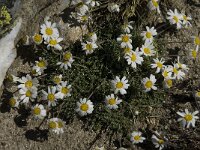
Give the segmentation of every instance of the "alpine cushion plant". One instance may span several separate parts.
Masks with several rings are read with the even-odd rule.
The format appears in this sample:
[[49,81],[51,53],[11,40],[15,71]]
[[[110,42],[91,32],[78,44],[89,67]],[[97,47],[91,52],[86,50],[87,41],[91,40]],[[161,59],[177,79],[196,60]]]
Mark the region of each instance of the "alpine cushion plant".
[[[128,135],[133,131],[129,139],[132,144],[144,143],[147,140],[151,139],[156,148],[162,149],[167,146],[168,139],[157,132],[147,136],[143,128],[141,133],[139,127],[133,130],[132,126],[136,120],[143,121],[151,115],[145,108],[153,106],[158,107],[162,106],[166,96],[175,83],[180,82],[186,78],[189,68],[186,64],[181,63],[181,57],[174,60],[168,58],[163,55],[161,50],[164,46],[158,42],[159,36],[159,31],[153,26],[143,26],[142,30],[131,20],[134,18],[128,18],[128,21],[113,17],[122,13],[121,4],[109,3],[106,8],[101,8],[101,4],[96,1],[92,0],[84,1],[78,0],[72,2],[75,12],[70,16],[75,18],[79,22],[81,27],[87,27],[87,32],[80,39],[66,48],[64,42],[64,38],[60,32],[58,24],[52,22],[50,18],[45,18],[44,22],[40,27],[40,31],[31,36],[34,43],[36,57],[30,73],[24,76],[18,77],[12,76],[14,82],[17,86],[19,90],[19,95],[14,94],[9,100],[9,104],[12,108],[25,106],[30,108],[32,116],[37,120],[48,123],[48,129],[54,133],[59,134],[64,133],[64,129],[65,121],[72,120],[76,117],[81,120],[87,125],[91,126],[95,129],[108,128],[113,131],[121,132],[124,135]],[[180,14],[175,8],[175,12],[171,10],[165,14],[171,25],[177,25],[178,29],[190,26],[190,17]],[[185,113],[179,112],[176,113],[182,117],[177,120],[182,123],[183,127],[192,125],[194,128],[198,112],[191,113],[185,110]],[[152,0],[147,3],[150,10],[156,10],[159,14],[162,11],[159,6],[158,0]],[[102,13],[95,9],[97,7],[109,13],[104,16],[100,24],[94,17],[98,17],[94,13]],[[191,52],[191,56],[194,60],[197,56],[199,46],[198,37],[194,38],[195,47]],[[195,98],[200,97],[199,91],[196,91]]]

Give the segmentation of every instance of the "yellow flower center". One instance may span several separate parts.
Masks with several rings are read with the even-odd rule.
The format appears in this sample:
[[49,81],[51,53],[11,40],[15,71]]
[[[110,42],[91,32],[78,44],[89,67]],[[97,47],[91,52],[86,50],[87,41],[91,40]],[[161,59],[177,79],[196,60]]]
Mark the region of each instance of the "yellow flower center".
[[69,91],[70,90],[66,87],[62,87],[61,92],[66,95]]
[[55,95],[53,94],[48,94],[47,99],[50,101],[54,101],[55,99]]
[[200,97],[200,91],[198,91],[197,94],[198,97]]
[[180,22],[179,21],[178,17],[176,16],[173,17],[173,18],[176,23]]
[[56,122],[52,121],[50,121],[49,124],[49,128],[54,129],[55,129],[57,125]]
[[194,117],[190,114],[186,114],[184,117],[184,119],[188,122],[192,120],[193,118]]
[[128,53],[132,50],[128,47],[124,48],[124,53]]
[[62,81],[61,80],[59,76],[55,76],[53,80],[56,84],[58,84]]
[[134,62],[135,62],[137,57],[136,58],[136,54],[133,53],[131,57],[131,61]]
[[42,40],[42,36],[39,34],[35,34],[33,38],[36,43],[40,43]]
[[90,51],[94,48],[93,47],[92,44],[86,44],[86,49]]
[[195,45],[200,45],[200,38],[199,37],[195,37],[195,41],[194,39]]
[[26,95],[26,97],[31,97],[32,94],[30,90],[27,90]]
[[152,36],[152,33],[150,32],[146,32],[146,36],[149,40]]
[[158,143],[161,144],[159,145],[164,144],[164,140],[160,139],[159,138]]
[[63,128],[63,123],[60,121],[56,123],[58,123],[58,128]]
[[12,107],[14,107],[16,103],[16,100],[12,97],[9,101],[9,105]]
[[56,41],[58,40],[52,39],[49,41],[49,44],[53,46],[57,45],[58,42]]
[[38,67],[42,68],[46,66],[46,64],[44,60],[42,60],[38,62],[37,65]]
[[133,139],[136,141],[138,141],[142,138],[138,135],[137,135],[133,137],[135,138]]
[[173,70],[174,74],[178,74],[178,71],[174,66]]
[[192,50],[192,57],[195,58],[197,57],[197,51],[196,50]]
[[188,19],[186,15],[183,15],[183,18],[186,22]]
[[33,112],[35,115],[39,115],[41,113],[41,109],[39,107],[35,107],[37,108],[34,108]]
[[33,82],[31,80],[27,80],[29,81],[25,82],[25,87],[27,88],[31,88],[33,86]]
[[91,32],[87,34],[89,35],[87,36],[91,37],[95,34],[92,32]]
[[122,37],[122,42],[128,42],[129,40],[129,36],[125,35],[123,36]]
[[52,28],[46,28],[46,30],[45,31],[48,36],[52,35],[53,33],[53,32]]
[[36,74],[36,70],[34,69],[32,69],[31,72],[34,76]]
[[165,70],[164,69],[163,75],[165,78],[168,77],[168,72]]
[[157,67],[161,69],[163,66],[164,65],[160,62],[155,63],[157,64]]
[[89,108],[88,104],[85,103],[81,105],[80,108],[82,111],[87,111]]
[[151,52],[152,51],[148,48],[144,48],[144,53],[146,54],[150,54]]
[[70,52],[68,52],[64,54],[64,57],[63,55],[64,60],[67,60],[68,61],[71,57],[72,56]]
[[123,88],[123,83],[121,82],[117,82],[116,87],[116,88],[120,88],[118,89]]
[[115,105],[116,104],[116,100],[114,98],[110,98],[112,99],[109,99],[108,103],[111,105]]
[[155,8],[156,7],[157,9],[158,5],[157,1],[153,0],[152,1],[152,2]]
[[151,82],[150,80],[146,82],[145,85],[146,88],[151,88],[153,85],[152,80]]
[[173,83],[174,82],[170,79],[168,79],[167,81],[166,79],[166,84],[170,87],[172,87]]
[[85,15],[81,17],[82,21],[87,21],[88,20],[88,16]]

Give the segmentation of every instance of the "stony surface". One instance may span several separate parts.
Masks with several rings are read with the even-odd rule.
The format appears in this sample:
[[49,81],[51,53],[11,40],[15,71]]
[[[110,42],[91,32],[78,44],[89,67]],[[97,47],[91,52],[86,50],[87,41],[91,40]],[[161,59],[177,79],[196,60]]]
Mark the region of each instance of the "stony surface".
[[[21,126],[17,122],[17,113],[12,110],[6,110],[6,107],[1,107],[0,120],[0,149],[13,150],[18,149],[22,150],[29,149],[55,149],[80,150],[84,150],[93,149],[95,145],[108,145],[109,141],[108,135],[107,137],[105,133],[100,134],[100,138],[97,133],[91,130],[86,130],[82,128],[84,123],[75,119],[73,122],[66,125],[64,134],[59,136],[51,134],[50,135],[47,140],[40,142],[34,139],[34,132],[26,132],[35,128],[33,127],[39,123],[37,122],[32,123],[34,124],[30,124],[30,120],[28,120],[29,126]],[[184,55],[181,59],[185,62],[189,62],[190,58],[188,56],[188,50],[194,47],[191,41],[191,36],[198,34],[200,22],[200,13],[199,4],[198,0],[193,0],[189,3],[185,0],[170,0],[168,4],[175,7],[173,8],[178,8],[180,10],[184,9],[185,11],[193,17],[192,23],[194,26],[190,29],[172,33],[166,32],[159,38],[168,42],[167,48],[176,51],[177,49],[181,49],[178,53]],[[24,10],[23,17],[27,19],[33,23],[34,28],[27,26],[24,28],[20,37],[24,35],[32,35],[34,31],[39,31],[39,23],[41,23],[47,13],[50,16],[56,12],[52,10],[60,5],[55,2],[56,6],[48,5],[49,3],[54,2],[51,0],[47,1],[35,0],[31,0],[28,2],[29,6],[33,3],[36,5],[34,9],[30,10],[30,6]],[[61,28],[64,37],[68,37],[66,42],[73,42],[81,37],[81,32],[80,28],[72,27],[72,28],[62,20],[62,17],[56,17],[59,23],[64,28]],[[21,69],[25,72],[29,72],[29,63],[24,63],[23,59],[19,53],[17,58],[9,70],[8,72],[16,75]],[[191,104],[188,102],[186,103],[182,103],[175,107],[182,108],[192,108]],[[36,10],[40,12],[39,14],[27,15],[29,11],[30,11]],[[152,118],[149,122],[153,122],[152,126],[159,123],[156,122],[156,118]],[[8,84],[5,85],[8,90],[12,91],[12,85]],[[42,137],[46,138],[45,137],[46,132],[44,131]],[[71,35],[69,34],[73,34],[73,39],[70,39]],[[45,9],[40,6],[45,5]],[[180,43],[180,41],[185,41],[185,43]],[[135,146],[131,149],[137,149]],[[152,22],[152,18],[151,18],[149,22]],[[137,125],[141,127],[141,124]]]

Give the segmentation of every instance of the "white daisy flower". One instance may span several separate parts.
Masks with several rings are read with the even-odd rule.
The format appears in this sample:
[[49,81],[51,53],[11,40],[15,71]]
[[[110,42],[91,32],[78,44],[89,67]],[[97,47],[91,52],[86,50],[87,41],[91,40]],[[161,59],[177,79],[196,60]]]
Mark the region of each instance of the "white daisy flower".
[[20,101],[21,99],[23,104],[24,103],[26,104],[30,101],[28,100],[34,101],[34,100],[37,96],[38,95],[37,90],[37,88],[35,87],[33,87],[29,89],[25,88],[22,88],[19,90],[19,94],[21,94]]
[[155,148],[159,148],[159,150],[162,150],[166,145],[167,147],[167,138],[163,135],[162,135],[161,131],[159,134],[156,130],[154,135],[153,133],[151,140],[152,138],[152,141],[155,146]]
[[87,23],[90,18],[88,15],[84,14],[85,15],[81,14],[77,13],[77,14],[76,18],[79,23]]
[[119,35],[121,36],[117,38],[117,41],[121,42],[121,48],[123,48],[127,47],[132,48],[132,44],[131,46],[132,41],[131,36],[133,35],[129,34],[121,34],[123,35]]
[[181,22],[182,18],[182,15],[179,13],[178,12],[176,8],[173,13],[172,9],[171,11],[170,9],[167,13],[169,16],[166,18],[169,20],[170,24],[176,24],[177,25],[177,29],[180,29],[182,26],[182,20]]
[[169,65],[165,66],[164,65],[162,72],[162,76],[166,79],[172,79],[172,74],[173,66]]
[[119,12],[120,10],[119,4],[118,6],[116,3],[109,3],[107,9],[108,7],[108,9],[111,13],[114,12]]
[[65,81],[61,81],[61,84],[57,85],[58,96],[62,99],[65,97],[70,97],[71,95],[71,90],[72,92],[71,85],[66,85],[68,84],[67,81],[63,82]]
[[157,33],[157,32],[155,28],[154,27],[150,28],[147,26],[146,27],[146,31],[144,31],[141,33],[141,37],[142,36],[144,41],[152,42],[155,35],[156,37]]
[[182,24],[185,28],[192,27],[192,24],[189,22],[192,20],[191,16],[186,16],[186,15],[182,13]]
[[36,79],[38,78],[33,78],[32,80],[32,77],[28,74],[25,76],[24,76],[20,79],[17,81],[21,83],[22,84],[18,85],[18,88],[25,88],[29,89],[33,87],[38,87],[39,83],[40,82]]
[[58,62],[57,65],[60,65],[61,70],[63,67],[66,71],[68,68],[71,68],[71,66],[74,61],[73,57],[71,52],[67,51],[68,52],[63,53],[63,61],[62,62]]
[[188,71],[189,69],[186,64],[181,63],[180,61],[180,57],[178,55],[177,59],[177,63],[175,63],[176,68],[181,69],[185,71]]
[[59,45],[59,41],[60,42],[64,39],[62,38],[56,37],[58,38],[51,38],[46,42],[44,43],[47,44],[48,44],[47,47],[49,50],[51,46],[52,47],[60,51],[61,49],[62,51],[62,47]]
[[48,123],[49,129],[53,132],[57,134],[61,134],[65,131],[63,129],[65,122],[58,118],[51,118]]
[[106,96],[105,103],[106,103],[106,107],[110,109],[118,109],[118,105],[123,101],[120,99],[118,99],[118,97],[115,98],[114,94],[113,94]]
[[173,80],[171,79],[164,79],[164,83],[163,81],[164,85],[164,88],[167,89],[171,88],[173,85]]
[[95,0],[91,0],[90,4],[89,4],[91,7],[100,6],[100,2],[99,2]]
[[86,43],[81,43],[82,47],[82,48],[86,53],[86,55],[91,54],[93,53],[96,48],[98,48],[97,44],[93,42],[89,42],[87,41]]
[[144,78],[143,78],[142,82],[143,86],[144,84],[145,92],[148,92],[152,90],[150,89],[157,90],[157,88],[158,87],[154,86],[156,81],[157,81],[154,75],[151,74],[149,79],[148,77]]
[[147,5],[150,10],[156,10],[160,15],[160,8],[158,2],[158,0],[150,0],[148,4],[149,5]]
[[87,114],[91,114],[93,112],[94,108],[94,107],[93,103],[89,100],[86,99],[88,98],[84,98],[82,99],[81,97],[80,102],[77,102],[77,107],[75,111],[81,116],[86,116]]
[[38,45],[42,43],[43,42],[43,38],[42,35],[35,33],[33,37],[32,38],[34,42]]
[[180,80],[181,79],[182,80],[185,76],[186,75],[180,68],[179,70],[179,66],[175,64],[174,65],[172,69],[172,72],[173,74],[172,78]]
[[176,113],[182,117],[178,119],[178,122],[181,122],[182,126],[185,127],[189,128],[190,126],[195,127],[195,121],[200,118],[198,116],[194,116],[196,115],[200,112],[198,111],[196,111],[192,113],[189,112],[188,109],[185,109],[185,112],[178,112]]
[[154,56],[156,52],[155,52],[154,48],[155,48],[153,45],[153,43],[149,41],[145,41],[144,45],[142,45],[142,47],[140,49],[143,53],[145,56]]
[[36,119],[43,119],[46,115],[46,110],[45,110],[43,105],[39,104],[37,104],[32,108],[32,112]]
[[117,94],[119,92],[123,95],[127,93],[126,90],[126,88],[127,90],[129,86],[128,81],[125,76],[121,79],[117,76],[115,77],[117,78],[111,81],[112,85],[113,90],[114,88],[114,93]]
[[95,43],[97,40],[97,36],[95,32],[90,32],[86,35],[88,36],[88,40],[91,42]]
[[35,70],[36,74],[41,75],[47,67],[48,63],[47,62],[44,58],[39,57],[39,61],[35,61],[36,65],[31,69]]
[[198,50],[200,45],[200,37],[198,36],[192,36],[192,38],[196,47],[196,50]]
[[195,93],[195,97],[198,98],[200,98],[200,90],[197,90]]
[[61,75],[57,75],[53,77],[53,82],[58,85],[59,84],[61,83],[62,79],[62,75],[60,74]]
[[58,94],[57,92],[56,94],[56,87],[52,86],[54,87],[50,86],[52,87],[48,86],[48,93],[43,90],[42,89],[43,97],[42,99],[45,100],[49,101],[48,102],[48,106],[56,106],[57,99],[59,99],[60,98]]
[[129,66],[130,64],[132,68],[137,68],[136,64],[137,66],[137,64],[141,65],[144,60],[143,59],[141,56],[142,54],[142,52],[139,52],[139,48],[136,48],[136,51],[131,51],[128,55],[127,53],[127,57],[126,55],[125,58],[127,61]]
[[[89,8],[86,3],[82,2],[80,2],[76,5],[78,6],[75,8],[77,12],[84,15],[85,14],[89,11]],[[88,2],[88,4],[89,4],[89,3]]]
[[44,39],[44,40],[49,41],[51,37],[52,38],[58,38],[59,37],[59,33],[57,28],[56,27],[56,23],[53,23],[53,25],[50,21],[46,20],[44,24],[41,25],[41,31],[40,31]]
[[18,97],[13,97],[9,99],[9,106],[12,107],[18,107],[19,106],[19,102]]
[[143,143],[143,141],[147,138],[143,137],[142,138],[142,133],[138,131],[133,131],[131,135],[131,139],[130,139],[133,144]]
[[157,68],[156,73],[162,72],[160,71],[163,69],[164,65],[163,65],[165,61],[164,62],[162,57],[160,60],[157,58],[156,59],[152,59],[154,60],[154,64],[151,64],[151,68]]
[[198,53],[198,49],[194,49],[190,50],[190,53],[189,54],[191,58],[195,60],[197,57]]
[[134,21],[129,21],[131,22],[125,23],[126,24],[122,25],[122,29],[124,32],[129,34],[133,28],[132,26],[133,22]]

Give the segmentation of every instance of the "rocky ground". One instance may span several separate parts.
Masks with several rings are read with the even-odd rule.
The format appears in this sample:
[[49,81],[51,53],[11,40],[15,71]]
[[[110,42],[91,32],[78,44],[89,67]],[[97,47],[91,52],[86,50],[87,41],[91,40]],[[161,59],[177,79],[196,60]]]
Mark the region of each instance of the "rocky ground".
[[[4,150],[13,150],[18,149],[22,150],[43,149],[54,149],[59,150],[63,149],[70,150],[85,150],[94,149],[95,146],[104,146],[109,147],[109,143],[114,150],[115,144],[114,146],[113,142],[110,143],[110,136],[105,133],[95,132],[90,129],[86,130],[83,127],[84,122],[82,122],[76,119],[72,122],[67,124],[65,128],[65,133],[59,136],[51,134],[47,137],[48,131],[44,129],[41,132],[35,131],[34,126],[40,123],[34,122],[33,124],[29,124],[30,120],[26,121],[13,110],[8,109],[3,104],[0,109],[0,149]],[[168,50],[173,53],[177,53],[184,56],[180,59],[187,64],[191,64],[192,62],[188,56],[189,50],[193,48],[193,44],[191,42],[191,36],[198,34],[200,27],[200,4],[199,0],[171,0],[165,3],[171,6],[180,10],[185,10],[187,14],[191,14],[193,21],[192,20],[193,27],[189,29],[171,33],[170,30],[163,33],[160,38],[161,41],[166,41]],[[171,105],[171,107],[164,110],[161,108],[160,112],[163,112],[163,116],[170,112],[174,109],[180,109],[189,108],[193,110],[197,109],[196,105],[199,105],[188,97],[172,97],[166,103],[167,105]],[[12,65],[8,72],[17,75],[17,72],[23,70],[25,73],[30,71],[29,64],[23,59],[27,57],[24,50],[18,50],[18,57]],[[70,41],[67,43],[74,41],[80,37],[80,28],[67,28],[67,34],[63,36]],[[16,89],[9,84],[5,82],[5,89],[4,91],[8,93]],[[170,130],[173,125],[172,122],[175,120],[167,119],[164,121],[169,123],[168,130]],[[147,22],[156,22],[154,17],[149,13],[149,18]],[[200,149],[200,144],[197,140],[194,145],[195,149]],[[178,95],[180,91],[186,94],[185,88],[180,88],[177,91]],[[154,122],[157,119],[152,118],[151,122],[152,126],[158,124]],[[57,17],[56,20],[60,21],[60,24],[62,24],[62,18]],[[192,144],[194,139],[190,139],[188,145]],[[189,76],[193,76],[194,72],[189,72]],[[199,80],[195,82],[198,86],[200,84]],[[197,126],[197,132],[200,128],[200,126]],[[6,100],[6,96],[2,98]],[[71,36],[73,39],[69,40]],[[199,78],[198,74],[197,72],[197,78]],[[190,149],[188,146],[186,149]],[[197,124],[200,124],[198,121]]]

